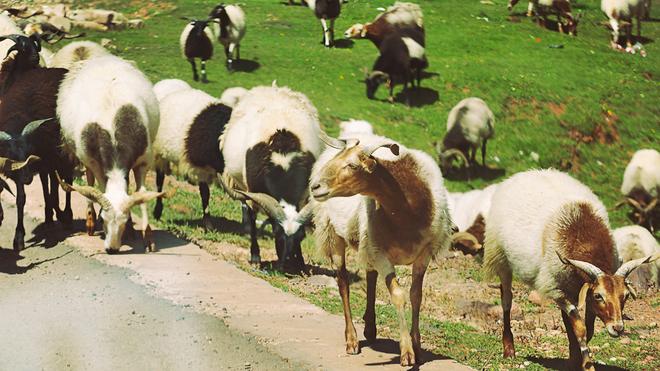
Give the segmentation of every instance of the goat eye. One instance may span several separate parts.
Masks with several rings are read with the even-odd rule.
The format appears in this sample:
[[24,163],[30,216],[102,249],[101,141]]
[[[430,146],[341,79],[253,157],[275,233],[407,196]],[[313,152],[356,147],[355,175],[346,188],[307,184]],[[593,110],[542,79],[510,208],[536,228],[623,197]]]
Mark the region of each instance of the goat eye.
[[602,301],[600,302],[604,301],[604,299],[602,295],[598,293],[595,293],[594,295],[594,299],[597,301]]

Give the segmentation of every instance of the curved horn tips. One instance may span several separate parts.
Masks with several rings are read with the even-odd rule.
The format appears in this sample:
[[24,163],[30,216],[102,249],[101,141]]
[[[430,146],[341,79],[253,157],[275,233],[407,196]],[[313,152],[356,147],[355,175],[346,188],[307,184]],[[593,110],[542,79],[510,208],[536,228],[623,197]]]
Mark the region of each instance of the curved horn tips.
[[400,152],[400,149],[398,145],[396,144],[391,144],[389,147],[391,151],[394,155],[398,156]]

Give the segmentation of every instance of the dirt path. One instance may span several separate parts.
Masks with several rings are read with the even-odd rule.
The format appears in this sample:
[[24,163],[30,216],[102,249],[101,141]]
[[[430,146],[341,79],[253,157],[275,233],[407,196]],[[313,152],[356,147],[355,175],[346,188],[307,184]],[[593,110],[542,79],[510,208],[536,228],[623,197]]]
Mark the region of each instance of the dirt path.
[[[108,265],[125,268],[130,279],[146,287],[148,291],[158,297],[166,299],[181,307],[187,308],[221,318],[232,331],[256,337],[268,350],[297,363],[306,365],[310,368],[334,370],[363,369],[368,365],[380,369],[400,370],[398,363],[398,343],[385,339],[370,347],[363,347],[361,354],[357,356],[347,356],[344,351],[343,318],[329,314],[301,299],[279,290],[224,261],[216,259],[195,245],[178,239],[163,231],[156,231],[155,236],[160,252],[153,254],[144,254],[142,248],[125,246],[119,255],[107,255],[102,250],[102,242],[98,236],[90,237],[80,234],[67,238],[65,242],[87,256],[92,257]],[[40,182],[36,179],[28,190],[27,214],[40,218],[43,213]],[[425,356],[429,361],[420,368],[426,370],[455,370],[470,369],[453,361],[429,353]],[[79,197],[74,197],[74,217],[78,219],[75,230],[80,232],[85,202]],[[61,239],[55,227],[55,232],[37,231],[39,243],[54,244]],[[74,295],[75,290],[65,292],[54,285],[49,291],[58,299],[63,294]],[[147,317],[144,321],[161,321],[168,323],[157,310],[150,312],[160,314]],[[101,279],[99,285],[110,288],[119,295],[125,293]],[[7,219],[2,230],[11,230],[15,224]],[[177,332],[163,329],[163,334],[171,338]],[[39,296],[47,308],[51,303],[46,296]],[[152,351],[159,346],[148,343],[145,348]],[[26,255],[43,248],[35,247],[22,254]],[[105,354],[117,357],[117,352],[108,349]],[[68,283],[72,276],[68,273],[62,280]],[[15,209],[8,209],[5,214],[15,213]],[[4,206],[11,200],[3,197]],[[141,342],[133,345],[145,347]],[[113,323],[108,316],[107,323]]]
[[[197,312],[148,295],[143,288],[126,278],[133,273],[125,269],[106,265],[83,256],[76,250],[62,243],[48,249],[37,247],[24,251],[19,261],[10,250],[15,222],[15,209],[8,210],[4,226],[0,228],[0,295],[0,370],[63,369],[141,369],[162,370],[185,369],[227,369],[282,370],[304,368],[271,353],[254,338],[236,333],[215,317]],[[36,225],[34,221],[28,220],[26,229],[33,230]]]

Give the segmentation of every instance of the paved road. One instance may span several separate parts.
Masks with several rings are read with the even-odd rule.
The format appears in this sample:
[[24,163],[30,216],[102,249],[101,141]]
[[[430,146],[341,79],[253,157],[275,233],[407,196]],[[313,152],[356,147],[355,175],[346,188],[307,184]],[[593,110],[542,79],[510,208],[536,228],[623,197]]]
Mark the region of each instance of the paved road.
[[[225,369],[260,370],[301,369],[305,368],[271,353],[254,339],[233,332],[218,318],[193,311],[147,294],[145,288],[128,279],[129,271],[84,257],[76,250],[60,243],[48,249],[37,245],[26,250],[17,258],[10,249],[15,223],[15,209],[5,203],[5,220],[0,230],[0,340],[0,370],[127,370],[212,370]],[[29,239],[36,223],[26,218]],[[58,232],[56,227],[54,231],[42,230],[40,234],[52,237]]]

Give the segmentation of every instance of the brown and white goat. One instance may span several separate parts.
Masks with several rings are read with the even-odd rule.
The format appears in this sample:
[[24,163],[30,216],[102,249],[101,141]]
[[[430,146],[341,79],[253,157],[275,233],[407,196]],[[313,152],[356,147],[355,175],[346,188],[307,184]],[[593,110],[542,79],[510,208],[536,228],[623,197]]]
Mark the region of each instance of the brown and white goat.
[[[593,371],[594,367],[588,343],[593,336],[595,317],[601,318],[611,337],[617,337],[624,333],[623,310],[626,300],[635,293],[626,278],[635,268],[653,259],[652,255],[628,262],[619,267],[617,252],[610,230],[606,209],[589,188],[564,173],[553,170],[534,170],[517,174],[500,184],[494,194],[486,228],[484,267],[487,274],[499,277],[503,312],[503,340],[504,357],[516,356],[510,321],[512,298],[512,277],[515,276],[530,287],[555,302],[560,309],[569,340],[570,360],[573,367]],[[581,313],[586,307],[586,314]]]
[[[547,16],[550,12],[556,14],[559,33],[564,33],[564,31],[570,35],[577,36],[577,28],[579,20],[581,17],[581,13],[574,17],[572,13],[571,5],[568,0],[533,0],[534,7],[537,18],[541,17],[542,21],[538,22],[544,27],[546,27],[547,21]],[[565,26],[563,23],[561,18],[566,18],[567,22]]]
[[421,9],[417,4],[397,2],[384,12],[380,14],[371,22],[363,24],[359,23],[355,24],[345,31],[344,37],[348,39],[368,39],[379,49],[384,39],[392,33],[406,29],[415,29],[421,33],[421,40],[416,40],[420,45],[425,46],[425,35],[423,25],[423,17]]
[[[400,330],[401,365],[408,366],[421,362],[421,343],[419,329],[419,315],[422,298],[422,285],[427,266],[433,256],[449,247],[451,233],[456,230],[449,217],[445,190],[441,173],[432,158],[420,151],[407,149],[389,139],[376,136],[360,136],[358,140],[351,140],[351,144],[325,137],[327,144],[335,147],[325,151],[314,166],[310,186],[314,206],[315,235],[319,250],[329,258],[336,270],[338,286],[344,309],[346,349],[347,354],[356,354],[360,351],[357,336],[352,320],[349,295],[349,277],[346,268],[346,248],[357,249],[367,269],[367,304],[364,316],[365,324],[364,336],[371,342],[376,339],[375,306],[376,283],[379,275],[383,277],[397,311]],[[409,333],[405,311],[405,294],[397,279],[394,265],[413,265],[413,273],[410,299],[412,306],[412,328]]]

